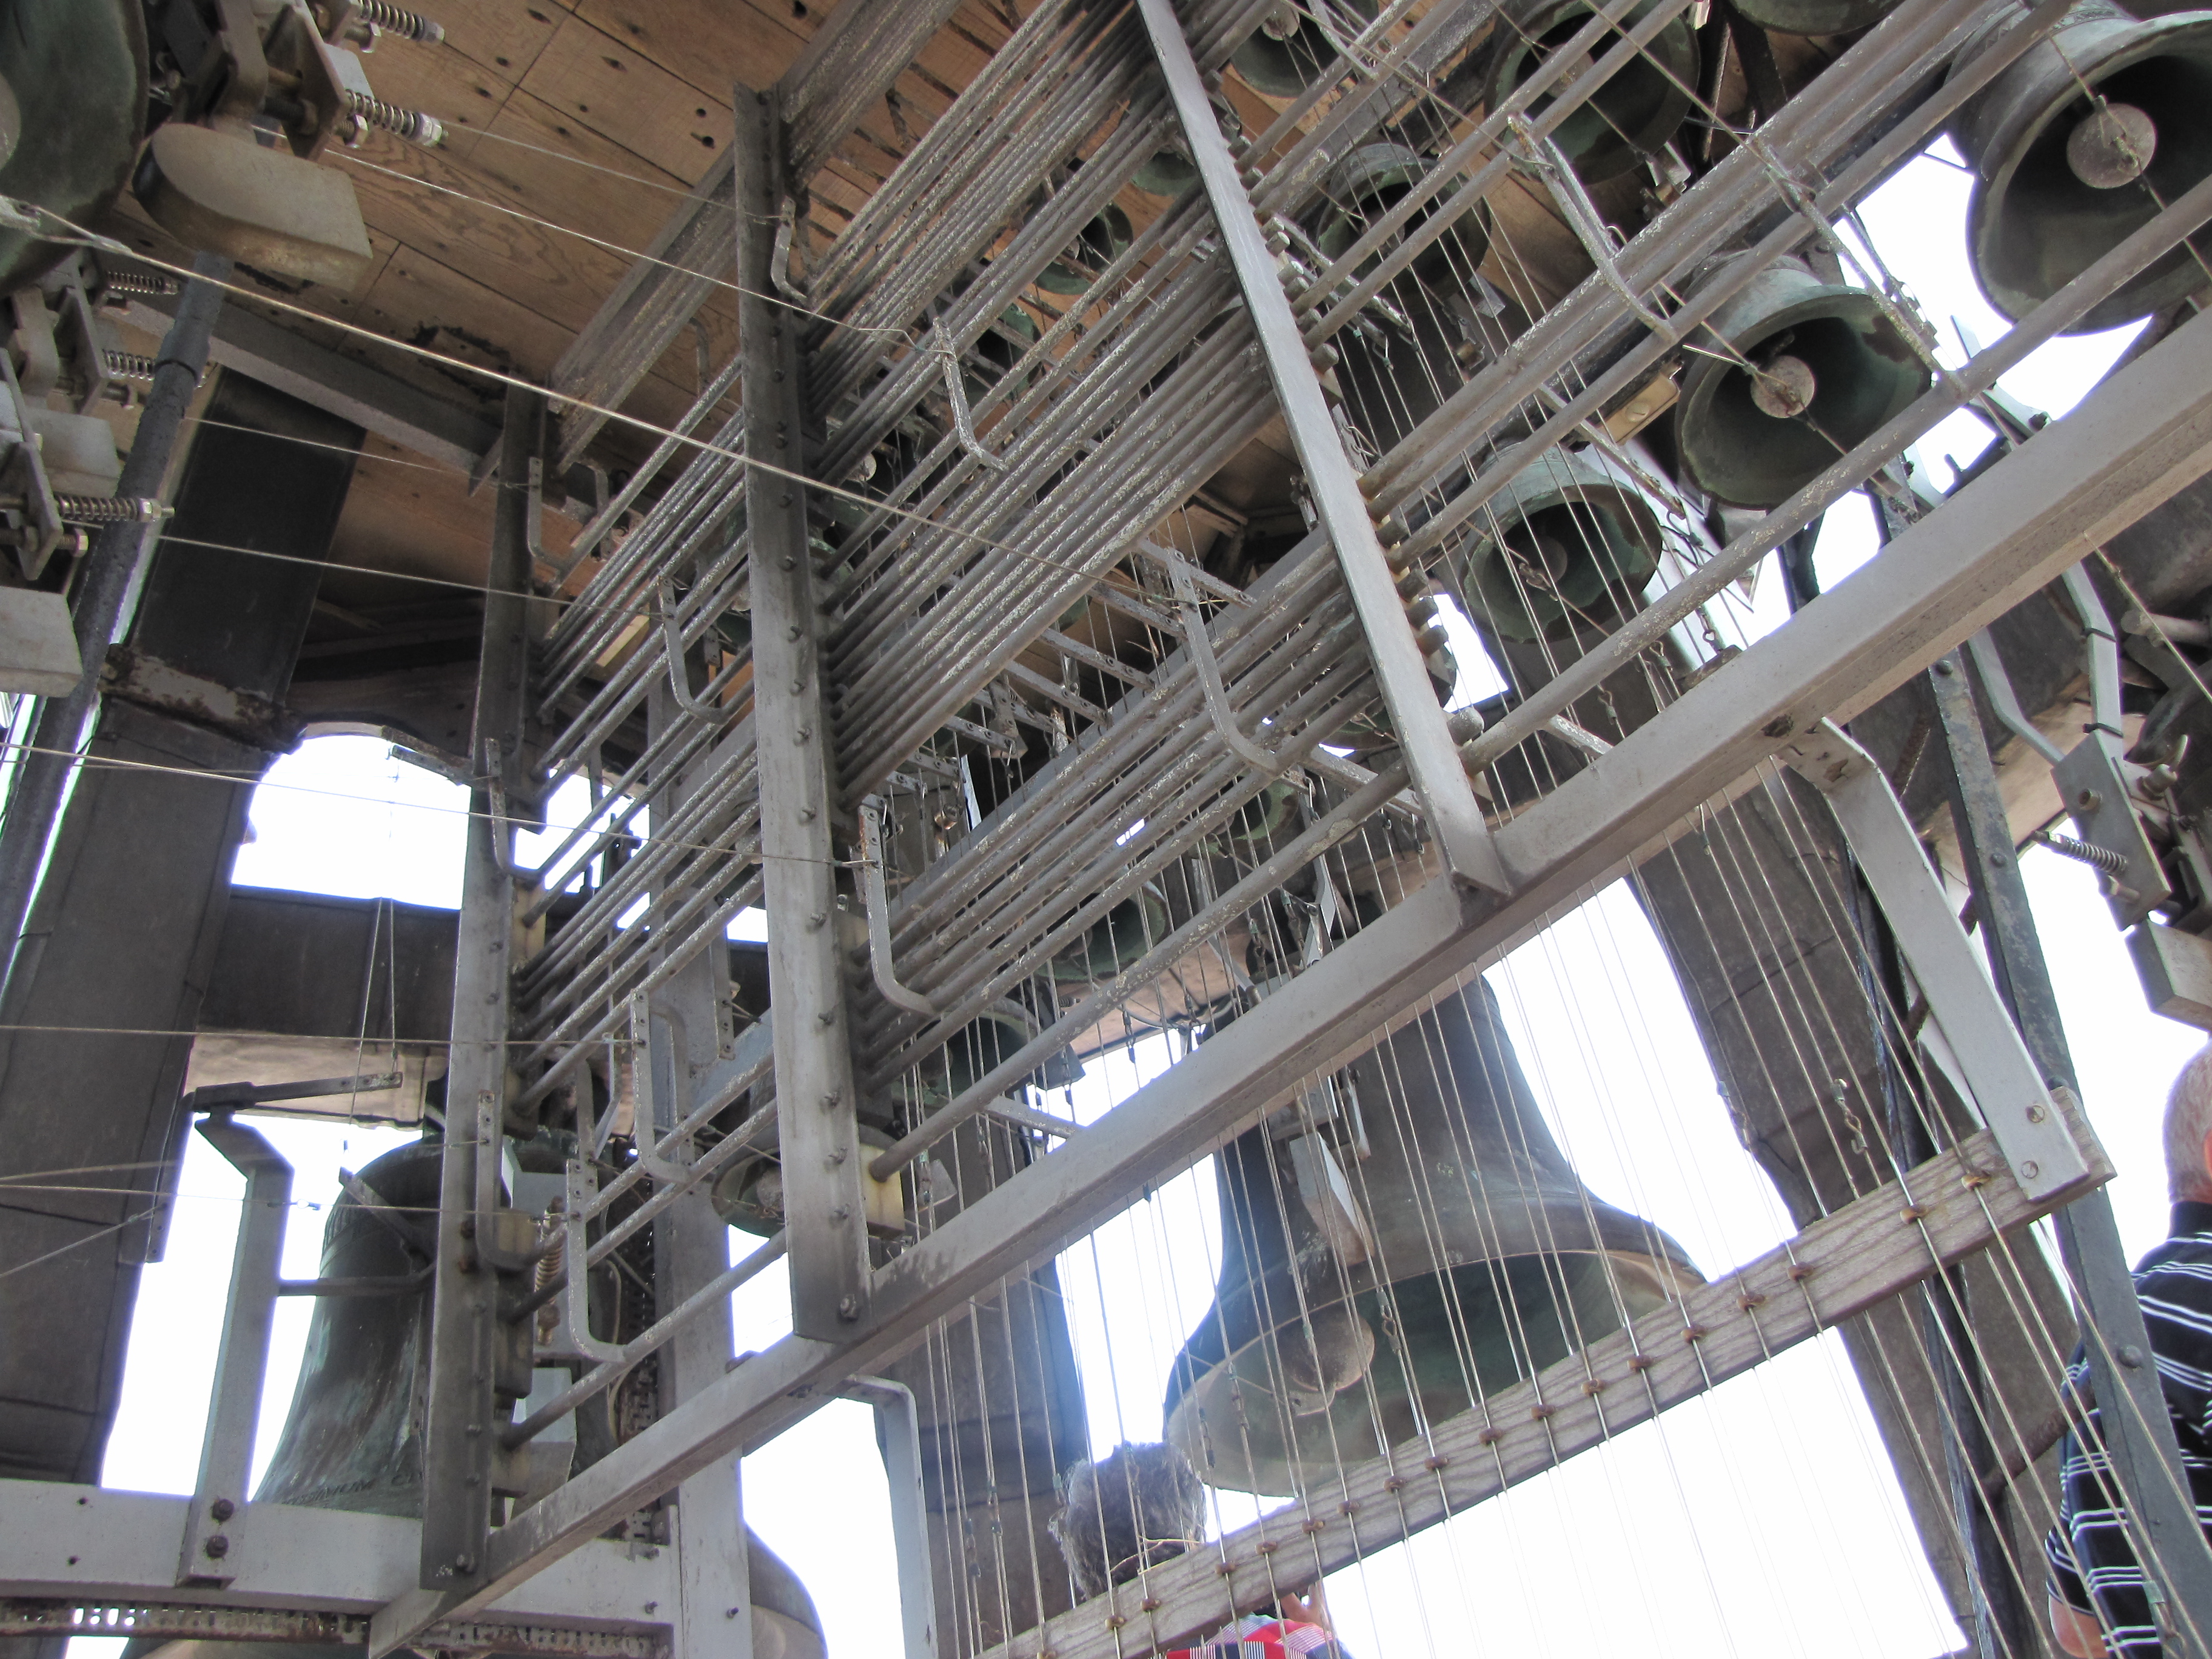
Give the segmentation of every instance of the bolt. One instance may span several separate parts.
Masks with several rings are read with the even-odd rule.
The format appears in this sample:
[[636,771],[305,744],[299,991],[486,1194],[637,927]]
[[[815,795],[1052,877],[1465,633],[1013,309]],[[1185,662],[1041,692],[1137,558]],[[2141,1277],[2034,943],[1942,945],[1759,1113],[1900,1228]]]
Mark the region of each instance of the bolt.
[[831,1010],[824,1010],[817,1014],[817,1021],[820,1025],[826,1028],[835,1024],[835,1012]]
[[808,806],[800,808],[798,814],[800,823],[812,823],[817,816],[815,809]]
[[2020,1168],[2021,1177],[2026,1180],[2034,1180],[2039,1174],[2039,1165],[2035,1160],[2023,1161]]
[[473,1572],[475,1565],[473,1556],[466,1553],[456,1555],[453,1560],[454,1570],[464,1574]]
[[2101,795],[2095,790],[2085,787],[2077,793],[2076,804],[2080,810],[2086,813],[2094,814],[2101,810],[2103,804]]
[[781,558],[780,562],[781,568],[788,571],[795,568],[796,562],[795,556],[789,555],[785,555]]
[[835,1149],[824,1158],[823,1161],[825,1169],[834,1169],[842,1165],[848,1159],[848,1149],[841,1146]]
[[857,1297],[848,1294],[840,1299],[837,1307],[838,1315],[842,1319],[848,1321],[857,1320],[860,1310]]
[[210,1504],[210,1511],[213,1518],[219,1522],[228,1521],[235,1511],[235,1507],[230,1499],[220,1497]]
[[787,638],[792,641],[797,641],[802,638],[802,630],[797,624],[791,624],[787,627]]
[[1950,678],[1954,672],[1953,664],[1947,659],[1940,659],[1934,664],[1934,672],[1940,678]]
[[218,1533],[207,1538],[203,1544],[204,1553],[210,1559],[219,1559],[228,1555],[229,1541],[225,1534]]
[[848,1219],[851,1214],[851,1207],[846,1205],[840,1205],[831,1210],[830,1216],[834,1221],[840,1222]]
[[808,925],[810,930],[820,928],[826,921],[826,912],[817,911],[809,915]]
[[2031,1123],[2039,1123],[2045,1121],[2046,1115],[2041,1104],[2031,1104],[2027,1109],[2027,1117]]
[[2130,1369],[2139,1369],[2142,1364],[2144,1357],[2141,1349],[2133,1344],[2124,1345],[2118,1350],[2117,1357],[2122,1365]]
[[802,725],[796,728],[795,735],[798,741],[805,742],[810,739],[812,734],[811,726]]
[[1993,852],[1990,856],[1989,861],[1992,867],[2001,869],[2006,867],[2008,861],[2007,854],[2000,852]]

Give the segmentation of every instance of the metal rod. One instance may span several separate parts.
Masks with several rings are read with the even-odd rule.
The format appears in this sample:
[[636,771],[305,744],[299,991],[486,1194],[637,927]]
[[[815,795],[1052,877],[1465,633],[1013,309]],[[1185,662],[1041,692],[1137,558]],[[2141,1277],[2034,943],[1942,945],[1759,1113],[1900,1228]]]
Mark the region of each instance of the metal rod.
[[[82,678],[67,696],[40,698],[28,745],[18,757],[0,833],[0,946],[10,957],[0,973],[3,981],[30,911],[63,799],[65,794],[87,723],[99,701],[100,672],[137,590],[138,578],[158,535],[158,525],[132,522],[103,526],[85,560],[70,609]],[[115,494],[147,498],[160,495],[185,416],[207,365],[212,329],[222,307],[232,261],[204,252],[194,258],[195,279],[186,283],[160,350],[152,385],[146,394],[131,451],[118,478]]]

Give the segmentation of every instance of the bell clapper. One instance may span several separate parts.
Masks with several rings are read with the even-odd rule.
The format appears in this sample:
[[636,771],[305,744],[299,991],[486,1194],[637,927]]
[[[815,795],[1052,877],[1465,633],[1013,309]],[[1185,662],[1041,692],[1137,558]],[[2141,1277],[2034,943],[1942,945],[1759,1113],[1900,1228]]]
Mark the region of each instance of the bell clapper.
[[1778,419],[1793,418],[1804,413],[1810,406],[1819,388],[1813,369],[1802,358],[1779,351],[1762,365],[1753,365],[1751,398],[1755,407],[1768,416]]
[[1278,42],[1288,41],[1298,33],[1301,21],[1297,7],[1289,3],[1279,3],[1270,7],[1260,25],[1261,32],[1269,39]]
[[2142,177],[2155,155],[2158,136],[2155,124],[2148,113],[2136,106],[2098,98],[2090,114],[2077,124],[2069,136],[2064,148],[2068,167],[2076,179],[2093,189],[2112,190]]

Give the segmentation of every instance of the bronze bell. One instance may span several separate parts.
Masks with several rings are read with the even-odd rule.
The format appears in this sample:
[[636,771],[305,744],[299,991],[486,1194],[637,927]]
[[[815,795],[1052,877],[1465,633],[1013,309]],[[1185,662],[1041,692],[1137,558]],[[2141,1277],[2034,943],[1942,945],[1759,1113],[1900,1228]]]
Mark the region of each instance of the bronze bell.
[[1932,379],[1927,364],[1875,295],[1856,287],[1824,283],[1799,260],[1784,258],[1763,268],[1694,334],[1674,420],[1677,449],[1686,479],[1718,502],[1751,508],[1778,506],[1927,391]]
[[[419,1518],[422,1506],[422,1466],[432,1294],[427,1273],[420,1288],[399,1294],[320,1297],[316,1301],[291,1407],[254,1502]],[[331,1206],[319,1274],[323,1279],[402,1279],[422,1271],[433,1247],[443,1149],[439,1139],[426,1139],[384,1154],[361,1170],[360,1180],[398,1214],[382,1218],[345,1194]],[[755,1659],[820,1659],[825,1650],[818,1616],[803,1584],[748,1528]],[[149,1643],[145,1651],[168,1659],[320,1659],[330,1649],[258,1643]],[[418,1249],[402,1240],[401,1233],[414,1234]]]
[[[1358,147],[1332,171],[1324,191],[1324,205],[1316,223],[1315,243],[1332,261],[1340,258],[1364,235],[1370,224],[1395,206],[1428,174],[1429,162],[1403,143],[1379,143]],[[1488,249],[1488,210],[1480,203],[1414,258],[1408,267],[1414,277],[1449,293],[1467,286]],[[1449,185],[1410,217],[1403,231],[1392,236],[1378,252],[1385,253],[1423,224],[1452,191]]]
[[[1269,6],[1255,30],[1232,52],[1231,64],[1244,81],[1255,90],[1276,98],[1295,98],[1331,70],[1338,59],[1336,46],[1304,7],[1283,0]],[[1376,13],[1375,0],[1351,0],[1349,9],[1370,21]]]
[[1290,1493],[1405,1440],[1663,1304],[1703,1279],[1676,1243],[1652,1225],[1591,1195],[1552,1137],[1522,1073],[1486,983],[1451,993],[1329,1082],[1232,1142],[1217,1158],[1223,1254],[1214,1304],[1174,1361],[1165,1401],[1166,1433],[1212,1486],[1270,1494]]
[[[1968,213],[1968,247],[1978,283],[1996,309],[2017,321],[2212,171],[2212,11],[2184,11],[2140,21],[2104,0],[2088,0],[1960,107],[1948,130],[1976,174]],[[2086,314],[2069,332],[2094,332],[2151,314],[2183,299],[2205,281],[2199,258],[2185,243],[2151,263]],[[2021,15],[2010,7],[1984,26],[1960,54],[1967,65]],[[2199,236],[2193,246],[2212,255],[2212,240]]]
[[1636,479],[1595,452],[1559,451],[1541,457],[1516,476],[1474,516],[1474,532],[1456,564],[1460,595],[1472,615],[1486,620],[1504,641],[1525,643],[1593,623],[1612,623],[1640,605],[1640,592],[1656,569],[1665,544],[1661,512]]
[[[1575,89],[1584,100],[1552,134],[1578,176],[1590,183],[1620,176],[1664,146],[1688,113],[1700,70],[1696,33],[1685,15],[1665,24],[1638,54],[1595,89],[1578,80]],[[1510,0],[1500,8],[1482,85],[1485,106],[1495,109],[1556,51],[1563,50],[1596,12],[1595,0]],[[1594,64],[1656,8],[1660,0],[1642,0],[1601,38],[1589,59]],[[1541,117],[1553,99],[1550,92],[1533,101],[1527,113]]]

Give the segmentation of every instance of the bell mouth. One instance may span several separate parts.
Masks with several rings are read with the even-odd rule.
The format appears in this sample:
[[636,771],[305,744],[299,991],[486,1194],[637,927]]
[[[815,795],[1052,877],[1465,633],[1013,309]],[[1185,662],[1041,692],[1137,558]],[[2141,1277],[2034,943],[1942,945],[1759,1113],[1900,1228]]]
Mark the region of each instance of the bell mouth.
[[1528,643],[1589,625],[1613,623],[1638,606],[1638,597],[1656,568],[1662,532],[1650,503],[1620,478],[1586,466],[1571,465],[1564,470],[1530,469],[1528,489],[1504,491],[1491,510],[1477,516],[1487,531],[1466,558],[1460,591],[1506,641]]
[[1675,424],[1678,451],[1691,483],[1725,505],[1763,508],[1780,505],[1920,396],[1931,382],[1929,369],[1872,295],[1859,290],[1822,284],[1807,298],[1763,315],[1755,328],[1728,339],[1740,362],[1701,355],[1686,380]]
[[[1209,1317],[1176,1358],[1169,1385],[1165,1437],[1186,1454],[1207,1485],[1267,1496],[1290,1496],[1334,1478],[1341,1467],[1378,1456],[1633,1321],[1667,1305],[1683,1288],[1703,1281],[1686,1266],[1643,1254],[1613,1251],[1523,1255],[1417,1276],[1340,1302],[1373,1336],[1371,1356],[1325,1405],[1313,1399],[1303,1332],[1327,1310],[1311,1307],[1303,1320],[1293,1307],[1278,1325],[1225,1353],[1218,1317]],[[1358,1357],[1339,1339],[1341,1371]]]
[[[2193,11],[2126,25],[2119,48],[2093,57],[2095,42],[2069,43],[2063,30],[2045,47],[2068,46],[2075,70],[2059,87],[2074,88],[2072,97],[2052,97],[2026,130],[2004,134],[1984,150],[1969,208],[1969,243],[1977,278],[1994,307],[2017,321],[2212,172],[2212,14]],[[2114,327],[2174,304],[2205,283],[2199,255],[2212,256],[2212,240],[2200,234],[2144,267],[2063,333],[2087,333]],[[2098,156],[2099,100],[2107,110],[2125,109],[2128,126],[2148,125],[2156,139],[2148,157],[2126,143],[2104,145],[2114,154]],[[2028,99],[2048,96],[2047,83],[2019,93]],[[2084,178],[2084,167],[2112,182]]]

